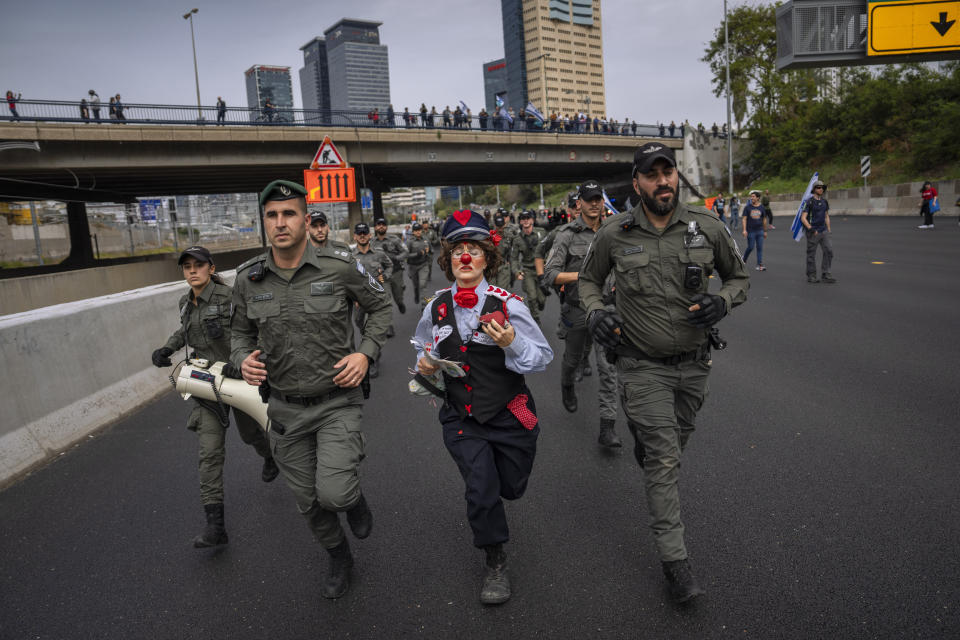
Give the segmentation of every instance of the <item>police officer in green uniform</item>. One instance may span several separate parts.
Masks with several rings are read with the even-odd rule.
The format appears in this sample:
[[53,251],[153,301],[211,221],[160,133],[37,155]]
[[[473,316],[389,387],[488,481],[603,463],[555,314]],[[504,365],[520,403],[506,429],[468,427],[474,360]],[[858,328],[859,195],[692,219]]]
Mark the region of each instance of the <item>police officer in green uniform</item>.
[[[355,225],[354,232],[355,249],[353,251],[353,256],[366,272],[374,277],[380,285],[385,285],[392,274],[392,262],[388,256],[382,252],[372,248],[370,241],[370,229],[367,224],[362,222]],[[362,329],[366,321],[367,314],[360,309],[355,318],[356,325]],[[372,379],[379,375],[379,354],[377,359],[371,364],[369,374]],[[392,323],[388,329],[387,337],[391,337],[394,333]]]
[[[544,281],[555,286],[562,286],[561,322],[566,328],[565,347],[561,372],[561,397],[564,408],[572,413],[578,411],[578,402],[575,390],[577,371],[592,347],[586,323],[586,312],[580,307],[579,270],[600,225],[604,207],[602,186],[595,180],[588,180],[580,186],[578,202],[580,214],[574,221],[566,225],[558,232],[545,265]],[[614,429],[617,410],[615,397],[616,391],[616,381],[614,376],[601,376],[599,392],[601,419],[599,441],[604,446],[616,448],[622,444]]]
[[431,245],[423,235],[423,225],[413,221],[411,228],[411,237],[406,241],[407,263],[409,267],[409,277],[413,285],[414,295],[422,310],[426,304],[427,298],[427,286],[429,270],[429,264],[432,253]]
[[393,273],[388,280],[392,298],[401,314],[405,313],[406,309],[403,296],[405,288],[403,277],[404,261],[407,256],[407,250],[401,239],[394,234],[387,234],[387,221],[383,218],[376,218],[374,227],[375,235],[371,240],[371,246],[375,249],[381,251],[390,257],[393,262]]
[[504,215],[498,211],[493,217],[493,228],[500,240],[496,246],[496,248],[501,258],[501,266],[489,283],[509,292],[512,284],[512,278],[511,269],[509,265],[512,236],[506,225],[506,219]]
[[532,211],[526,210],[520,214],[519,219],[521,231],[514,237],[511,252],[511,269],[521,283],[525,294],[525,301],[535,321],[540,324],[540,315],[545,303],[545,296],[539,285],[536,277],[535,252],[537,247],[546,235],[542,228],[534,226],[535,215]]
[[[678,487],[681,454],[695,427],[695,418],[707,395],[707,380],[711,367],[711,342],[721,345],[709,330],[735,306],[745,302],[750,279],[733,241],[723,224],[705,209],[687,206],[678,201],[679,174],[672,149],[658,143],[647,143],[635,151],[633,185],[641,202],[630,211],[613,217],[598,232],[579,274],[581,304],[588,314],[588,325],[596,341],[616,354],[624,410],[636,441],[635,454],[644,471],[650,522],[672,598],[679,603],[704,593],[692,573],[685,546]],[[615,312],[604,307],[602,287],[611,270],[616,276]],[[723,284],[716,294],[708,292],[709,276],[716,272]]]
[[[269,385],[268,415],[272,421],[269,436],[272,453],[316,539],[331,555],[330,570],[321,590],[325,598],[337,598],[347,592],[353,559],[338,515],[344,511],[351,530],[358,539],[369,536],[373,519],[359,484],[358,467],[364,456],[364,437],[361,431],[362,393],[358,388],[385,340],[392,307],[383,286],[360,266],[349,251],[335,246],[312,248],[307,239],[306,190],[299,184],[278,179],[267,186],[260,195],[265,230],[272,249],[238,267],[233,299],[231,361],[240,368],[244,381],[257,386]],[[350,309],[356,303],[367,315],[359,346],[355,351]]]
[[[174,352],[186,346],[192,356],[214,362],[224,362],[223,375],[239,378],[240,372],[229,363],[231,334],[230,330],[231,288],[220,279],[209,251],[201,246],[191,246],[181,253],[178,263],[191,290],[179,300],[181,326],[170,337],[164,346],[152,353],[152,363],[158,367],[168,367],[172,364],[169,358]],[[205,512],[207,525],[203,533],[193,540],[194,547],[201,548],[227,544],[228,536],[225,528],[223,471],[226,451],[226,430],[229,425],[229,406],[194,398],[194,407],[188,419],[187,428],[197,433],[199,449],[199,471],[201,498]],[[271,453],[265,436],[257,421],[236,409],[234,414],[238,432],[245,443],[253,447],[264,460],[261,475],[263,482],[272,482],[279,472]]]

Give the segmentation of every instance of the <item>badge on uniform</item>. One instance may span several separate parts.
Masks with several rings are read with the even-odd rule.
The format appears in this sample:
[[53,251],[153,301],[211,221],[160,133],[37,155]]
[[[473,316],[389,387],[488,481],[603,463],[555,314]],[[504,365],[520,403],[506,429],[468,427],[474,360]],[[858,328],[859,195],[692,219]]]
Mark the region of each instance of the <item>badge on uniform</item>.
[[371,274],[367,274],[368,280],[370,287],[379,293],[384,293],[384,288]]
[[312,282],[311,286],[310,296],[331,295],[334,293],[334,287],[332,282]]

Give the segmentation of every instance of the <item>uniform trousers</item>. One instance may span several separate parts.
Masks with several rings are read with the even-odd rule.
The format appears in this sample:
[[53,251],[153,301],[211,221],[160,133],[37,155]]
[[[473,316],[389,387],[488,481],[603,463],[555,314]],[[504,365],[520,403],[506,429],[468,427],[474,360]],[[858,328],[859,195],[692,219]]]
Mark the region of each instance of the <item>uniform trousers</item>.
[[[208,406],[195,401],[195,405],[188,419],[187,427],[197,433],[198,437],[199,460],[198,465],[202,504],[224,503],[223,471],[226,449],[226,428],[221,424],[218,415]],[[234,421],[243,442],[253,447],[262,458],[269,459],[271,455],[267,439],[259,424],[250,416],[238,410],[234,410]],[[232,407],[224,406],[225,410],[229,411]]]
[[711,365],[701,360],[671,365],[620,356],[617,366],[622,389],[622,401],[631,431],[643,449],[644,455],[643,469],[650,522],[661,561],[684,560],[688,556],[684,540],[684,528],[680,514],[679,473],[681,454],[694,430],[696,416],[707,395],[707,382]]
[[309,406],[287,403],[275,397],[270,397],[268,414],[271,419],[270,444],[274,457],[285,481],[294,494],[298,509],[305,518],[317,541],[328,549],[336,546],[345,538],[337,513],[354,507],[361,498],[359,465],[364,457],[364,436],[361,431],[363,394],[357,387],[337,393],[325,401]]
[[397,266],[395,266],[390,278],[386,283],[387,284],[393,299],[398,305],[403,303],[403,297],[405,286],[403,279],[403,269]]
[[818,245],[822,251],[821,270],[822,274],[830,274],[833,255],[832,244],[829,232],[820,232],[814,235],[812,231],[806,231],[806,274],[813,277],[817,277],[817,263],[816,256]]
[[[442,426],[444,442],[464,479],[468,521],[473,532],[473,540],[476,547],[503,543],[509,541],[509,531],[502,499],[515,500],[523,496],[526,489],[536,453],[536,445],[540,429],[539,424],[531,430],[525,429],[506,407],[483,425],[471,416],[461,419],[458,412],[448,404],[440,408],[439,417]],[[528,396],[528,408],[535,413],[535,405],[529,390],[523,389]]]
[[415,301],[422,306],[426,303],[424,296],[426,294],[429,271],[429,264],[425,261],[416,265],[408,263],[409,273],[409,277],[413,285]]
[[[589,354],[593,344],[586,322],[586,314],[581,308],[564,303],[561,308],[561,323],[567,328],[561,372],[561,386],[574,386],[576,379],[576,369],[588,363]],[[613,366],[608,363],[602,350],[598,344],[597,349],[598,389],[599,415],[601,419],[616,419],[618,388],[617,375]]]
[[525,301],[529,309],[534,320],[539,321],[540,314],[545,304],[545,296],[538,286],[538,282],[535,273],[535,265],[523,265],[524,278],[521,282],[523,287]]

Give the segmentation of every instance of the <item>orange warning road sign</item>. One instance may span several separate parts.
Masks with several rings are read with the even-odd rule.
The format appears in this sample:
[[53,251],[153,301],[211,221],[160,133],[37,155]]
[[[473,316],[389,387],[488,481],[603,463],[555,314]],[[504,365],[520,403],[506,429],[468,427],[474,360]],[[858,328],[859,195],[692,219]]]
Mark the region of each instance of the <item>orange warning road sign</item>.
[[355,183],[355,168],[342,168],[340,169],[314,170],[304,170],[304,186],[308,192],[306,199],[307,203],[355,202],[357,198]]
[[325,136],[310,165],[310,169],[338,168],[342,168],[346,167],[346,163],[334,145],[330,137]]

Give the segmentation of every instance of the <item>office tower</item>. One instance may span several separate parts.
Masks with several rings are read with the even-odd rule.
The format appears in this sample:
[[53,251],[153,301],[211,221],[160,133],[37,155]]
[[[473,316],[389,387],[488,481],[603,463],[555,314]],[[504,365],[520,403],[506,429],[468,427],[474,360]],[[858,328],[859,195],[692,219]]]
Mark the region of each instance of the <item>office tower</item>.
[[530,101],[545,114],[555,111],[562,114],[584,112],[589,114],[606,116],[601,27],[600,0],[501,0],[504,35],[508,104],[519,112]]
[[[329,75],[327,62],[326,43],[323,37],[317,37],[300,48],[304,57],[304,67],[299,70],[300,83],[303,109],[308,113],[303,114],[307,121],[313,119],[323,122],[328,122],[327,114],[331,108],[329,86]],[[316,111],[320,113],[309,113]]]
[[506,64],[505,59],[500,59],[484,63],[483,68],[485,107],[488,112],[492,114],[496,107],[496,98],[500,97],[506,106],[508,99],[508,90]]
[[383,113],[390,104],[388,46],[380,44],[379,26],[383,23],[352,19],[344,19],[324,31],[329,78],[330,107],[335,110],[356,110],[365,112],[377,107]]
[[292,120],[292,115],[288,112],[293,109],[292,85],[289,67],[255,65],[245,71],[248,107],[251,111],[250,119],[255,121],[262,117],[265,104],[268,99],[275,106],[280,119]]

